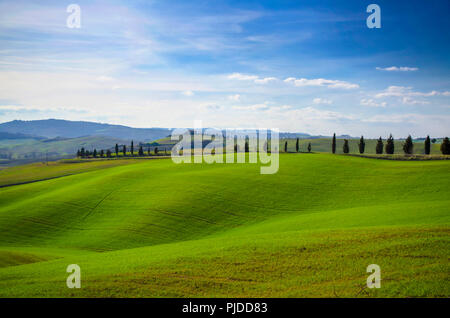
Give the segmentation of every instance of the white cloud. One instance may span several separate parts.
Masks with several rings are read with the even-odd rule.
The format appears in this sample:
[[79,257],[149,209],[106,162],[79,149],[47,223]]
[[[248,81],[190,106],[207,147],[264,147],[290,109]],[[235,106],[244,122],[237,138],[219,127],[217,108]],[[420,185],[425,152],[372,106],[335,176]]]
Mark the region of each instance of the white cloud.
[[314,98],[313,101],[314,104],[331,104],[332,102],[332,100],[324,98]]
[[376,99],[387,97],[396,97],[400,98],[400,102],[404,104],[409,105],[429,104],[429,102],[425,100],[420,100],[412,98],[414,97],[423,97],[421,98],[436,96],[450,96],[449,92],[445,91],[446,92],[441,92],[434,90],[427,92],[422,92],[412,91],[412,87],[394,86],[390,86],[382,92],[375,95]]
[[411,90],[411,87],[395,86],[389,86],[386,90],[382,92],[375,95],[376,98],[389,97],[393,96],[397,97],[401,97],[405,95],[409,91]]
[[375,107],[386,107],[386,102],[382,102],[378,103],[372,99],[361,99],[360,104],[364,106]]
[[429,129],[432,127],[433,123],[438,126],[442,123],[448,122],[450,116],[444,115],[427,115],[421,114],[414,113],[410,114],[397,114],[381,115],[377,115],[367,118],[362,118],[361,120],[362,122],[377,123],[394,123],[396,124],[401,123],[408,124],[406,123],[415,124],[425,124]]
[[[293,83],[296,87],[309,86],[321,86],[325,87],[334,88],[350,89],[359,88],[359,84],[350,83],[345,81],[324,79],[323,78],[313,79],[309,79],[303,78],[297,79],[293,77],[289,77],[284,80],[285,83]],[[266,84],[270,82],[278,81],[277,77],[269,77],[261,78],[258,76],[238,73],[234,73],[227,76],[228,79],[244,81],[252,81],[258,84]]]
[[273,106],[268,109],[269,112],[281,112],[286,111],[292,109],[293,109],[293,107],[289,105],[283,105],[279,106]]
[[96,78],[97,81],[102,82],[110,82],[114,80],[114,78],[107,76],[100,76]]
[[426,101],[416,100],[410,97],[406,96],[402,98],[402,102],[403,104],[412,105],[423,104],[421,105],[428,104],[430,103]]
[[183,91],[182,94],[189,97],[194,95],[194,92],[190,90],[185,90],[187,91]]
[[260,84],[266,84],[272,81],[277,81],[277,78],[273,77],[265,77],[267,78],[257,79],[256,78],[255,83]]
[[306,108],[297,109],[293,109],[288,113],[297,118],[305,119],[310,120],[326,120],[347,119],[354,119],[356,118],[352,115],[345,115],[341,113],[333,111],[325,110],[320,110],[313,107],[304,107]]
[[254,111],[261,110],[265,110],[269,109],[269,107],[268,105],[264,103],[265,104],[257,104],[246,106],[233,106],[232,108],[236,110]]
[[289,77],[284,80],[284,82],[288,83],[292,83],[296,86],[298,87],[309,86],[322,86],[330,88],[334,88],[351,89],[359,88],[358,84],[351,83],[344,81],[336,80],[332,80],[320,78],[316,79],[309,79],[303,78],[297,79],[293,77]]
[[258,79],[258,76],[254,75],[247,75],[239,73],[234,73],[227,76],[228,79],[245,80],[254,80]]
[[400,71],[404,72],[409,71],[416,71],[420,69],[416,67],[402,67],[392,66],[390,67],[383,68],[379,67],[376,67],[377,70],[386,71]]
[[232,108],[236,110],[253,111],[261,111],[271,113],[275,113],[284,112],[292,109],[293,107],[290,105],[270,106],[270,102],[267,101],[261,104],[257,104],[242,106],[233,106]]
[[218,111],[223,109],[222,106],[215,104],[204,104],[199,107],[207,110],[210,111]]
[[259,76],[253,75],[249,75],[238,73],[234,73],[227,76],[228,79],[232,79],[244,81],[253,81],[254,83],[261,84],[266,84],[273,81],[277,81],[278,79],[274,77],[270,77],[260,78]]
[[234,94],[236,95],[229,95],[228,98],[229,100],[234,101],[240,101],[241,96],[238,94]]

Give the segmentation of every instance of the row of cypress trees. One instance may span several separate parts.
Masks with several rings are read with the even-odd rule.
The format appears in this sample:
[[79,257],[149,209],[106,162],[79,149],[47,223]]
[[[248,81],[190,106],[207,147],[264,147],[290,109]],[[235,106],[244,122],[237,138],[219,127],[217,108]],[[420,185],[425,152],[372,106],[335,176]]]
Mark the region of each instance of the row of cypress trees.
[[91,151],[84,149],[86,148],[82,148],[77,151],[77,157],[85,158],[92,157],[94,158],[99,157],[104,157],[106,154],[106,157],[111,157],[111,152],[109,149],[105,152],[104,150],[100,150],[99,153],[95,148],[91,153]]
[[[395,149],[393,137],[391,133],[386,141],[386,145],[384,145],[381,136],[377,141],[375,149],[376,154],[383,154],[383,147],[386,154],[394,154],[394,149]],[[95,149],[91,152],[84,148],[82,148],[77,151],[77,157],[85,158],[90,157],[96,158],[97,156],[102,157],[111,157],[113,153],[108,149],[105,153],[104,149],[99,152]],[[414,145],[410,134],[405,140],[403,147],[404,154],[412,154]],[[450,155],[450,141],[448,137],[444,137],[440,149],[443,155]],[[429,155],[431,151],[431,140],[428,135],[424,142],[425,154]],[[362,154],[365,152],[365,140],[362,135],[358,144],[359,153]],[[350,152],[348,139],[344,139],[343,152],[347,154]],[[336,154],[336,135],[334,132],[332,140],[332,153]],[[127,149],[126,145],[122,145],[122,153],[124,157],[127,156]],[[141,144],[138,151],[138,156],[144,156],[145,154]],[[134,156],[134,143],[132,140],[130,150],[131,156]],[[296,139],[296,152],[300,152],[299,138]],[[119,145],[115,144],[115,151],[116,157],[119,157]],[[310,142],[307,147],[308,152],[311,152],[312,147]],[[248,144],[246,141],[245,148],[245,152],[249,152]],[[284,145],[284,151],[287,152],[287,140]],[[159,154],[156,146],[154,150],[155,155]],[[148,155],[151,156],[150,148],[148,148]]]
[[[95,148],[92,152],[83,148],[82,148],[77,151],[77,157],[85,158],[92,157],[94,158],[99,157],[103,157],[106,155],[107,158],[112,157],[112,153],[109,149],[105,151],[103,150],[102,149],[99,153]],[[121,151],[123,158],[124,157],[128,156],[127,152],[127,148],[126,145],[122,145],[122,149],[120,152],[119,146],[117,143],[115,146],[115,153],[116,157],[120,157],[119,156]],[[140,145],[138,151],[138,156],[144,156],[145,154],[144,150],[142,145]],[[135,142],[131,141],[130,152],[131,156],[134,156],[134,143]],[[160,152],[156,146],[153,151],[156,156]],[[151,151],[150,146],[147,151],[147,155],[149,156],[151,155]],[[165,148],[164,150],[165,154],[167,151]]]
[[[381,137],[377,140],[376,147],[376,154],[383,154],[383,147],[385,150],[386,154],[394,154],[395,149],[393,137],[391,133],[386,141],[386,145],[384,146],[383,141]],[[409,135],[405,140],[403,146],[403,150],[405,154],[413,154],[413,150],[414,144],[411,136]],[[442,154],[446,155],[450,154],[450,142],[448,137],[445,137],[441,145],[440,149]],[[425,154],[429,155],[431,151],[431,140],[428,135],[424,142]],[[363,136],[361,136],[358,146],[360,154],[363,154],[365,150],[365,141]],[[333,134],[332,143],[332,154],[336,153],[336,134]],[[349,153],[349,147],[348,140],[344,138],[343,153]]]

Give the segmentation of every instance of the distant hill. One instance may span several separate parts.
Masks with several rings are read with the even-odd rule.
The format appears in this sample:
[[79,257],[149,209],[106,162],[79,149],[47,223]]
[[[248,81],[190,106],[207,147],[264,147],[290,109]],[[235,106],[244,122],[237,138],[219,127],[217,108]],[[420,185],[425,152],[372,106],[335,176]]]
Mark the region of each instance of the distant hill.
[[75,138],[87,136],[106,136],[114,138],[119,138],[123,140],[149,141],[165,137],[170,134],[171,130],[166,128],[135,128],[119,125],[113,125],[100,123],[80,121],[72,121],[53,119],[39,120],[28,121],[16,120],[0,124],[0,133],[23,134],[37,137],[54,138],[58,137],[65,138]]
[[92,151],[94,149],[100,150],[112,148],[116,143],[121,144],[125,144],[129,142],[118,138],[114,138],[106,136],[86,136],[88,137],[70,138],[57,138],[40,140],[24,139],[19,143],[9,144],[0,142],[0,159],[17,160],[24,160],[39,161],[46,158],[50,160],[76,156],[75,155],[77,150],[83,147]]
[[[17,139],[32,138],[75,138],[89,136],[106,136],[119,139],[138,142],[149,142],[164,138],[170,135],[172,130],[167,128],[134,128],[126,126],[83,121],[73,121],[54,119],[48,119],[44,120],[36,120],[28,121],[16,120],[0,124],[0,139],[2,139],[2,134],[10,134],[12,138],[16,135]],[[302,138],[304,139],[325,138],[332,136],[314,136],[307,133],[293,132],[295,133],[280,132],[278,136],[282,139]],[[360,137],[354,137],[347,135],[343,135],[336,138],[346,138],[351,139]],[[238,129],[237,132],[246,133],[246,129]]]
[[28,139],[44,139],[43,137],[31,136],[26,134],[20,133],[16,133],[6,132],[0,131],[0,140],[9,140]]

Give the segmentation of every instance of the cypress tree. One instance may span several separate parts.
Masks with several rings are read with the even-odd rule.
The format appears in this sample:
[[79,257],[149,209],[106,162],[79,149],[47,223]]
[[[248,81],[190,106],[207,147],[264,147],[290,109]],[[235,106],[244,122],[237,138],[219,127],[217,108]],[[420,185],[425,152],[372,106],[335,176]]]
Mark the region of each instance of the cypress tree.
[[155,155],[158,154],[158,149],[156,146],[154,150]]
[[382,154],[383,152],[383,142],[381,136],[380,136],[377,142],[376,147],[376,154]]
[[349,152],[349,147],[348,140],[346,139],[344,139],[343,152],[346,154],[350,153]]
[[122,151],[123,153],[124,158],[126,155],[126,150],[127,152],[126,147],[126,145],[123,145]]
[[299,152],[299,138],[297,138],[296,143],[296,152]]
[[143,156],[144,154],[144,152],[142,146],[140,146],[139,149],[139,156]]
[[311,147],[312,149],[311,144],[310,142],[308,145],[308,149],[307,147],[309,153],[310,151],[311,153]]
[[119,147],[117,143],[116,142],[115,149],[116,157],[118,157],[119,153]]
[[81,155],[81,154],[80,150],[77,150],[77,157],[78,159]]
[[84,147],[82,147],[80,153],[81,157],[84,158],[85,156],[85,151]]
[[96,158],[97,156],[97,151],[95,148],[93,152],[93,157]]
[[392,134],[390,134],[389,139],[388,137],[385,149],[385,152],[388,154],[394,154],[394,140]]
[[148,156],[152,155],[151,154],[151,149],[149,146],[148,151]]
[[426,156],[427,155],[431,154],[430,153],[431,147],[431,141],[429,135],[428,135],[425,141],[424,148]]
[[245,152],[248,153],[249,151],[249,143],[247,139],[245,142]]
[[131,144],[131,149],[130,147],[131,155],[132,157],[134,154],[134,144],[132,139]]
[[403,145],[403,150],[405,154],[412,154],[413,152],[413,146],[412,137],[409,135],[406,139]]
[[284,147],[284,152],[287,153],[287,146],[288,144],[286,140]]
[[111,151],[108,149],[106,152],[106,155],[109,159],[111,156]]
[[363,154],[365,150],[365,141],[363,136],[361,136],[358,146],[359,146],[359,150],[360,154]]
[[335,154],[336,150],[336,135],[334,132],[332,140],[332,153]]
[[103,148],[100,152],[100,157],[103,157],[104,156],[104,152]]
[[440,149],[441,149],[442,154],[447,155],[449,155],[450,153],[450,142],[448,137],[445,137],[442,142]]

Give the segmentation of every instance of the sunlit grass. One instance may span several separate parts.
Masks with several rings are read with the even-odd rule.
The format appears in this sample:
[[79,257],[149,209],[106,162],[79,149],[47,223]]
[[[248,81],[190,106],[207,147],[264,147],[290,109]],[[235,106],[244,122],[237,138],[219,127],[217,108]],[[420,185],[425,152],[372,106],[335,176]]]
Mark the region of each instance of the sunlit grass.
[[[259,164],[174,164],[170,159],[152,160],[118,160],[65,164],[57,164],[51,174],[41,173],[39,165],[13,168],[6,182],[13,182],[16,176],[41,178],[45,175],[74,175],[0,189],[0,296],[89,297],[135,297],[139,296],[158,297],[318,297],[448,297],[449,217],[449,161],[390,161],[323,154],[280,155],[280,171],[273,175],[260,175]],[[366,267],[374,262],[382,268],[382,289],[365,289]],[[65,284],[67,264],[78,263],[82,270],[82,288],[78,290],[68,289]]]

